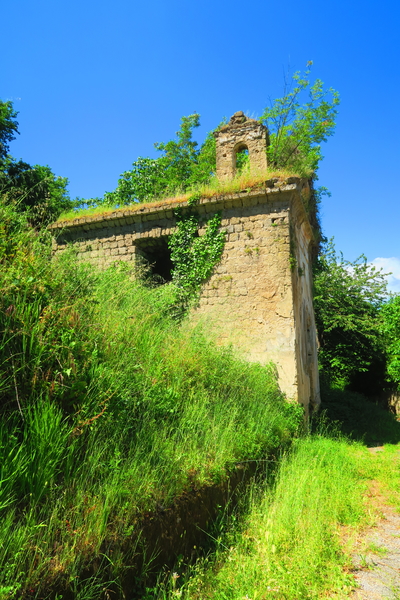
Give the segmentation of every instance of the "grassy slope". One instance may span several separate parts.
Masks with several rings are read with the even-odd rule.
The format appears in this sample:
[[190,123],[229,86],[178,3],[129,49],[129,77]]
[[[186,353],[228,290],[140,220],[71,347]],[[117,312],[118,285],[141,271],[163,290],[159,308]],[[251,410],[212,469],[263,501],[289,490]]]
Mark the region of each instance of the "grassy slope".
[[[75,597],[100,596],[96,584],[104,588],[104,564],[108,566],[107,578],[117,582],[130,558],[126,553],[127,541],[132,553],[141,513],[170,503],[186,489],[224,479],[237,461],[259,458],[294,436],[302,417],[297,407],[287,405],[279,392],[272,368],[244,363],[228,350],[220,350],[200,332],[178,324],[171,317],[172,287],[152,288],[133,280],[130,270],[114,268],[102,273],[76,262],[73,253],[66,254],[58,261],[50,262],[48,246],[6,207],[0,207],[0,406],[0,599],[19,596],[42,597],[51,589],[69,589]],[[93,575],[91,591],[86,592],[84,571],[89,564]]]
[[[179,580],[172,578],[147,597],[161,599],[179,597],[186,600],[247,600],[341,598],[349,597],[355,582],[351,573],[351,552],[357,534],[362,528],[375,522],[379,515],[369,501],[369,484],[373,481],[377,482],[387,499],[400,509],[399,446],[400,425],[392,416],[355,394],[343,393],[341,400],[343,406],[357,407],[361,426],[352,431],[353,437],[373,438],[373,432],[377,426],[379,435],[398,442],[385,444],[384,451],[372,455],[363,444],[338,435],[320,434],[299,440],[281,464],[274,484],[258,488],[251,503],[247,519],[238,533],[230,532],[220,550],[205,562],[196,566],[193,574],[178,587]],[[340,404],[337,390],[334,394],[336,409]],[[346,421],[342,426],[348,431],[351,423]],[[329,408],[333,410],[332,395]]]
[[[229,549],[220,552],[183,585],[179,591],[185,600],[203,600],[284,599],[307,599],[333,596],[328,594],[334,592],[342,592],[351,584],[351,579],[345,571],[346,557],[341,551],[338,529],[339,524],[355,525],[362,516],[362,487],[357,477],[356,466],[345,441],[317,437],[300,440],[291,454],[282,461],[273,487],[259,488],[254,496],[245,525]],[[154,597],[163,598],[173,598],[177,592],[173,590],[159,590]]]

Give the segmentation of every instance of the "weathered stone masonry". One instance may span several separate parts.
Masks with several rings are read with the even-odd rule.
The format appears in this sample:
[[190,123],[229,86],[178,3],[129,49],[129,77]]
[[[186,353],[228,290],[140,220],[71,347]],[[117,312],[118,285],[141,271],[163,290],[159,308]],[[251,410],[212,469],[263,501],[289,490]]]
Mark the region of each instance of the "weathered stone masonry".
[[249,155],[249,160],[253,171],[265,172],[267,168],[267,161],[266,148],[269,142],[268,129],[258,121],[246,117],[241,110],[232,116],[229,123],[218,130],[213,134],[216,140],[216,167],[217,175],[219,180],[230,180],[234,177],[236,170],[236,154],[242,150],[247,150]]
[[[312,301],[311,251],[314,243],[313,235],[304,206],[304,200],[309,193],[308,183],[298,178],[291,178],[284,183],[271,179],[258,189],[224,196],[202,199],[196,208],[204,224],[215,212],[222,212],[222,227],[226,232],[226,243],[221,260],[210,279],[203,285],[198,306],[193,312],[192,318],[205,321],[213,326],[221,343],[234,343],[249,360],[263,362],[273,361],[278,368],[280,386],[289,398],[296,399],[304,405],[319,403],[316,333]],[[167,201],[151,205],[142,205],[130,210],[119,211],[108,215],[78,218],[71,222],[57,223],[52,226],[56,237],[54,248],[55,253],[63,251],[68,243],[75,242],[79,258],[105,268],[117,261],[131,261],[142,255],[156,261],[165,254],[166,240],[176,227],[173,209],[180,207],[185,212],[187,201]]]

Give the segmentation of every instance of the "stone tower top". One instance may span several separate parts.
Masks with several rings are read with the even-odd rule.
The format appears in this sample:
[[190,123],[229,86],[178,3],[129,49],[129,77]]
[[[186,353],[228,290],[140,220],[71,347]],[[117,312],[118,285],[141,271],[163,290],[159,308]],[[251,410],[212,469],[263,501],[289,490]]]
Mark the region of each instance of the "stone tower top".
[[236,157],[238,152],[245,150],[249,152],[250,169],[256,171],[265,171],[267,168],[267,160],[266,149],[269,142],[268,131],[266,127],[258,121],[250,118],[246,117],[242,111],[238,111],[231,118],[228,124],[222,127],[214,133],[216,140],[216,174],[218,179],[223,180],[229,180],[234,178],[236,171]]

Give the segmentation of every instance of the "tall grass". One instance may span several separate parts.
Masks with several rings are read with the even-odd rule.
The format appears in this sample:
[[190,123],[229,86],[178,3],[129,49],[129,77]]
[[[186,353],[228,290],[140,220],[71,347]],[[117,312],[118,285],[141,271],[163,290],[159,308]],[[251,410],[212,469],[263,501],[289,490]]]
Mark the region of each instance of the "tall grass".
[[0,453],[0,599],[18,596],[37,597],[62,590],[84,597],[110,582],[119,580],[130,563],[140,531],[140,515],[169,505],[186,490],[224,480],[237,462],[261,458],[294,437],[302,420],[300,408],[286,403],[277,386],[273,368],[242,362],[230,349],[220,349],[198,329],[179,324],[170,316],[171,287],[152,287],[134,279],[130,270],[116,267],[102,273],[77,262],[72,251],[57,261],[50,261],[47,239],[19,223],[8,207],[0,206],[5,227],[0,233]]
[[197,573],[179,588],[171,581],[170,591],[161,590],[151,597],[166,598],[232,600],[277,598],[291,600],[346,596],[352,585],[352,579],[348,572],[350,561],[344,552],[340,542],[340,527],[356,525],[362,518],[363,512],[362,492],[363,482],[358,471],[358,460],[347,441],[316,436],[298,441],[292,452],[286,456],[282,462],[274,485],[258,492],[253,499],[246,525],[233,545],[220,554],[215,561],[204,568],[197,568]]

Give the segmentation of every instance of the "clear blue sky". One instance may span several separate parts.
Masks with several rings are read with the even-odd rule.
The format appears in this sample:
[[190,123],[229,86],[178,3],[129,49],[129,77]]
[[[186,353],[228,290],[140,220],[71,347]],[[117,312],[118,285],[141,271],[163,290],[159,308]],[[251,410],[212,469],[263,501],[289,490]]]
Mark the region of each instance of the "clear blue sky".
[[323,147],[325,157],[319,172],[320,184],[329,187],[333,197],[324,201],[322,212],[324,234],[335,237],[337,247],[351,261],[364,252],[369,260],[394,258],[389,267],[397,268],[400,281],[400,250],[399,243],[400,205],[399,198],[400,126],[399,112],[400,10],[398,2],[345,1],[285,0],[242,2],[222,0],[195,2],[179,0],[142,2],[123,0],[51,0],[15,0],[2,5],[2,56],[0,70],[0,99],[12,101],[19,112],[20,136],[11,145],[11,154],[32,164],[48,164],[56,174],[68,177],[71,196],[94,197],[115,189],[119,175],[139,156],[157,156],[152,143],[172,139],[182,116],[199,111],[202,125],[197,134],[199,141],[225,117],[240,109],[256,117],[261,114],[269,99],[281,96],[284,71],[303,70],[308,60],[314,61],[313,76],[340,91],[341,101],[336,133]]

